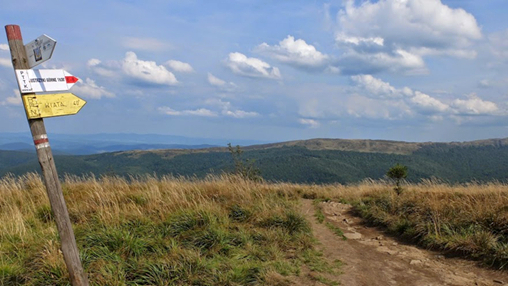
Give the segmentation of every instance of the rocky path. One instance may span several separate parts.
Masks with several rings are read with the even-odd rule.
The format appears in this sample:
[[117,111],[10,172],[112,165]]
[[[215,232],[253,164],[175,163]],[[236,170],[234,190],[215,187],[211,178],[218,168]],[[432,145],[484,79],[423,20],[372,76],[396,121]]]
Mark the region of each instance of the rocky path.
[[[352,206],[333,202],[319,203],[327,220],[322,224],[318,223],[314,216],[315,210],[311,200],[302,200],[302,211],[311,223],[314,234],[320,243],[318,247],[323,252],[323,256],[330,260],[339,259],[345,264],[341,267],[342,275],[328,276],[331,280],[340,281],[340,285],[352,286],[361,285],[413,285],[417,286],[446,285],[466,286],[471,285],[508,285],[508,273],[480,268],[476,266],[474,262],[453,258],[446,258],[438,253],[420,249],[410,245],[405,245],[385,235],[375,228],[365,227],[359,218],[353,216],[350,211]],[[340,228],[348,239],[345,240],[335,234],[326,226],[326,221]],[[307,280],[295,283],[303,285],[325,285],[320,282]],[[307,278],[313,273],[306,273]]]

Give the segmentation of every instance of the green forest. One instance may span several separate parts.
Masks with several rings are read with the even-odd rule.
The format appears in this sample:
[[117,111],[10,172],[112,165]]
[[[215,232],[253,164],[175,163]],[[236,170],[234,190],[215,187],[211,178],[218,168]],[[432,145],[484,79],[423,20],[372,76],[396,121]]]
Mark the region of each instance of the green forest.
[[[473,146],[459,146],[442,143],[427,144],[409,155],[331,150],[311,150],[299,146],[259,149],[249,149],[241,154],[241,159],[253,162],[255,168],[259,169],[263,178],[269,181],[304,183],[340,183],[345,184],[358,182],[367,178],[376,179],[384,178],[388,169],[398,163],[408,167],[407,181],[418,182],[423,179],[436,178],[449,183],[504,181],[508,178],[508,147],[503,145]],[[139,151],[106,153],[83,156],[69,156],[55,155],[55,161],[60,175],[68,174],[79,175],[93,174],[97,176],[104,175],[134,176],[145,174],[184,176],[201,178],[209,174],[219,174],[223,172],[232,172],[234,168],[233,156],[224,149],[224,151],[211,150],[207,152],[190,152],[186,154],[168,156],[164,150],[154,151]],[[0,176],[8,174],[21,175],[28,172],[39,172],[40,168],[34,154],[9,151],[0,151]]]

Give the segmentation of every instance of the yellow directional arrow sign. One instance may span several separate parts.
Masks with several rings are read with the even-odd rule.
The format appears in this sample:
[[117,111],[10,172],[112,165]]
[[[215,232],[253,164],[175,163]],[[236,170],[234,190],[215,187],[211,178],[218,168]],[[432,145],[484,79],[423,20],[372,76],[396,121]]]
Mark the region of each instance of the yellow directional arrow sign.
[[61,93],[59,94],[50,94],[34,95],[22,96],[25,109],[28,118],[31,119],[53,117],[57,116],[72,115],[78,113],[82,107],[86,104],[86,101],[71,93]]

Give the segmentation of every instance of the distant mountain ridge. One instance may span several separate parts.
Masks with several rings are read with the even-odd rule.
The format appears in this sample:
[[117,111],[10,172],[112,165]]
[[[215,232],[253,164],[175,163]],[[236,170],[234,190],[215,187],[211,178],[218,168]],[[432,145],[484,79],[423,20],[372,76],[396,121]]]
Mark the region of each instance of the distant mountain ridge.
[[[508,138],[494,139],[488,139],[471,141],[457,142],[411,142],[384,140],[362,139],[339,139],[318,138],[314,139],[288,141],[275,143],[252,145],[240,147],[245,151],[260,150],[275,148],[290,147],[300,147],[316,151],[329,150],[359,152],[408,155],[424,147],[433,146],[466,147],[473,147],[490,146],[499,147],[508,145]],[[161,155],[166,154],[170,157],[177,155],[208,152],[228,152],[227,147],[212,147],[208,148],[191,148],[195,150],[175,150],[171,149],[165,150],[149,150],[145,152],[153,152]],[[125,153],[140,154],[140,150],[134,150],[132,151],[127,151]]]
[[[228,142],[233,141],[238,142],[237,144],[245,145],[265,143],[261,141],[251,140],[233,140],[206,138],[195,138],[180,136],[169,135],[151,134],[117,133],[110,134],[102,133],[100,134],[50,134],[49,138],[53,151],[58,154],[81,155],[87,155],[100,153],[133,150],[174,149],[200,149],[218,146],[225,146]],[[32,142],[30,133],[25,132],[23,133],[0,133],[0,150],[23,151],[35,152]]]
[[[242,158],[254,162],[264,179],[271,181],[303,183],[355,183],[367,178],[383,179],[388,169],[397,163],[406,165],[409,171],[408,180],[414,182],[434,178],[452,183],[500,181],[508,183],[508,138],[460,142],[440,143],[426,142],[418,143],[382,140],[315,139],[253,145],[242,147]],[[227,147],[211,147],[213,148],[182,149],[134,150],[87,155],[83,156],[55,155],[55,160],[60,175],[66,174],[83,175],[91,174],[100,175],[104,174],[125,176],[149,174],[198,177],[225,172],[231,172],[235,166]],[[39,171],[40,168],[34,153],[8,151],[0,151],[0,176],[10,173],[21,175],[27,172]]]

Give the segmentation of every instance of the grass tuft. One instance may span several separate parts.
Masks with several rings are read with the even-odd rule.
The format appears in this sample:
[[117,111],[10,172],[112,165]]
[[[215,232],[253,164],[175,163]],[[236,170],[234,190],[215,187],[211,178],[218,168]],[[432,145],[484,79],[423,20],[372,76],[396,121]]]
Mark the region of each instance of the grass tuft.
[[[67,176],[62,184],[66,201],[72,221],[81,258],[92,285],[286,285],[289,280],[281,277],[299,275],[304,251],[314,248],[308,222],[298,212],[298,195],[292,184],[271,184],[252,181],[230,176],[214,177],[210,176],[202,180],[167,177],[156,178],[148,176],[125,179],[120,177],[79,177]],[[9,176],[0,179],[0,279],[0,285],[69,285],[69,279],[58,241],[58,237],[51,210],[40,180],[37,175],[29,174],[22,177]]]

